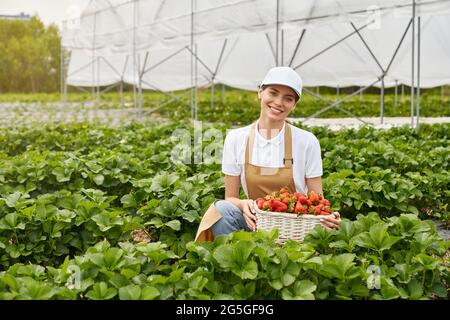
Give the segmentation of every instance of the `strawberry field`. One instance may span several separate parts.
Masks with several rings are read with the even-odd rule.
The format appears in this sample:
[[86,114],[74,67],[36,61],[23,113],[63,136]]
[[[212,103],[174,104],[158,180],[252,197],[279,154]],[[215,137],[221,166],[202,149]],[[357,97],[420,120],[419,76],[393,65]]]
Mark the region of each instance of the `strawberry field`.
[[[448,299],[449,269],[449,241],[438,234],[436,225],[446,228],[450,223],[448,207],[449,195],[450,124],[424,125],[417,131],[405,127],[382,130],[368,128],[331,131],[323,127],[308,128],[320,139],[324,164],[324,192],[332,207],[340,212],[345,221],[339,231],[328,231],[318,226],[301,244],[292,241],[283,246],[275,244],[276,232],[235,233],[210,243],[193,243],[200,218],[212,201],[224,198],[224,185],[220,165],[222,140],[229,125],[203,125],[201,132],[186,123],[174,122],[160,124],[136,122],[120,127],[76,123],[19,126],[0,129],[0,299],[395,299]],[[195,138],[189,151],[180,149],[180,140],[172,135],[177,129]],[[212,154],[208,161],[196,161],[193,151]],[[193,161],[173,161],[173,154],[184,154]]]

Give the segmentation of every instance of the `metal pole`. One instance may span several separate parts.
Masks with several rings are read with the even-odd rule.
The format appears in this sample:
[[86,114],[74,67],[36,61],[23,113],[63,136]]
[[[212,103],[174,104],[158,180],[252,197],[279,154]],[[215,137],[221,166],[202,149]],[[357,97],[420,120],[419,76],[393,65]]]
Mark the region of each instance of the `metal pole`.
[[327,47],[301,63],[294,67],[292,68],[295,70],[299,68],[305,64],[312,60],[323,53],[329,50],[353,35],[358,31],[359,31],[367,27],[371,22],[364,25],[358,29],[353,31],[337,41]]
[[133,107],[135,110],[137,106],[136,87],[136,75],[137,71],[136,64],[136,17],[137,7],[136,2],[139,0],[134,0],[133,5],[133,49],[132,47],[133,55]]
[[415,40],[414,42],[415,36],[415,0],[413,0],[412,11],[412,41],[411,52],[412,56],[411,69],[411,108],[410,112],[411,116],[411,128],[415,127],[414,126],[414,76],[414,72],[415,54],[414,50],[415,44]]
[[[189,104],[173,94],[173,91],[172,93],[168,93],[163,91],[159,88],[153,85],[142,79],[142,83],[147,85],[149,87],[163,94],[164,95],[169,96],[175,100],[180,102],[181,103],[187,105],[185,106],[189,106]],[[185,93],[181,95],[185,95],[188,93]]]
[[142,91],[142,80],[144,75],[144,71],[148,60],[149,52],[147,51],[145,55],[144,61],[142,66],[141,68],[140,61],[139,62],[139,116],[143,115],[142,114],[142,104],[143,100]]
[[[194,56],[196,63],[199,62],[201,63],[204,68],[208,70],[212,77],[215,76],[215,72],[212,71],[205,62],[204,62],[198,57],[197,52],[192,51],[188,46],[187,50],[190,51],[193,56]],[[196,48],[197,48],[195,44],[194,46]]]
[[380,105],[380,123],[383,124],[384,116],[384,75],[381,80],[381,88]]
[[383,73],[385,73],[385,71],[378,60],[375,55],[370,48],[367,43],[362,36],[358,30],[353,23],[354,22],[350,22],[351,25],[359,37],[362,41],[365,46],[366,47],[373,58]]
[[[196,120],[195,115],[195,98],[194,79],[194,57],[191,51],[191,115],[193,120]],[[194,48],[194,0],[191,0],[191,18],[190,43],[190,47],[193,52]]]
[[68,89],[67,81],[66,72],[64,75],[64,103],[67,103],[68,99],[68,92],[67,88]]
[[397,103],[398,97],[397,99],[398,95],[398,80],[395,80],[394,96],[394,114],[396,111]]
[[123,80],[127,65],[129,57],[129,55],[126,56],[128,57],[126,57],[122,72],[120,75],[121,82],[120,85],[120,90],[121,102],[121,106],[124,107],[124,101],[123,88],[124,82]]
[[[309,94],[313,96],[315,98],[329,105],[333,104],[329,101],[321,97],[319,94],[315,93],[307,88],[305,87],[303,87],[304,92]],[[336,105],[335,108],[342,112],[355,118],[365,124],[369,124],[368,123],[352,113],[344,109],[343,109]]]
[[[195,88],[195,92],[194,90],[195,97],[194,102],[195,100],[195,120],[197,120],[197,116],[198,110],[197,106],[198,102],[198,59],[195,59],[194,62],[195,70],[194,68],[195,74],[194,80]],[[197,44],[194,44],[195,55],[197,55],[198,49],[198,48]]]
[[142,79],[140,71],[140,54],[139,52],[137,56],[138,72],[138,86],[137,90],[138,96],[137,95],[138,111],[138,115],[140,118],[142,111]]
[[63,76],[64,72],[63,67],[64,69],[64,64],[63,60],[64,60],[63,54],[62,37],[60,39],[60,86],[61,100],[64,104],[65,103],[63,93],[64,89],[64,85],[63,83],[64,81]]
[[420,55],[421,37],[420,32],[421,34],[421,18],[422,17],[418,16],[418,36],[417,34],[418,39],[417,58],[417,90],[416,119],[416,129],[419,129],[419,125],[420,107]]
[[215,108],[214,107],[214,96],[215,92],[214,87],[214,79],[212,79],[211,92],[211,100],[210,98],[211,104],[211,109]]
[[95,77],[95,49],[96,31],[96,19],[97,13],[94,13],[94,17],[93,34],[92,53],[92,94],[92,98],[95,102],[95,85],[94,81]]
[[282,28],[281,33],[281,65],[284,66],[284,31]]
[[97,88],[96,86],[97,92],[96,97],[96,101],[99,101],[100,99],[100,83],[99,85],[100,79],[99,80],[100,76],[100,57],[97,57]]
[[65,51],[61,44],[61,55],[62,61],[61,70],[62,84],[63,102],[64,106],[67,102],[67,85],[66,70]]
[[294,59],[295,59],[296,55],[302,40],[305,33],[306,29],[303,29],[298,41],[295,48],[289,63],[289,67],[291,67]]
[[121,77],[120,86],[120,92],[121,106],[124,107],[124,103],[123,88],[123,80]]
[[340,100],[333,103],[327,107],[321,110],[320,110],[312,115],[307,117],[303,122],[304,122],[310,119],[314,118],[320,114],[329,110],[336,107],[337,106],[341,103],[346,101],[352,97],[360,93],[360,91],[364,90],[370,87],[381,81],[381,78],[378,78],[377,80],[353,93],[346,96]]
[[111,85],[106,87],[106,88],[100,91],[100,93],[104,93],[109,91],[115,87],[118,86],[120,86],[120,83],[115,83]]
[[279,66],[279,0],[277,0],[276,3],[276,65]]
[[218,72],[223,55],[228,41],[228,39],[225,39],[220,53],[219,58],[217,62],[216,67],[212,76],[211,96],[211,109],[215,108],[214,107],[215,99],[215,78]]

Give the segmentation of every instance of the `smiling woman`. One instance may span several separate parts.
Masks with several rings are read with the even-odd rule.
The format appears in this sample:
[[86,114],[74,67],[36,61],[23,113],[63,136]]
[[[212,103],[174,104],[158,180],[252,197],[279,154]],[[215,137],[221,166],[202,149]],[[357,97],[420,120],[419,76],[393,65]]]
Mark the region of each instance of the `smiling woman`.
[[[261,83],[258,92],[258,97],[260,101],[260,116],[256,122],[248,126],[230,131],[225,140],[222,164],[222,171],[225,175],[225,200],[216,201],[207,211],[203,217],[196,235],[196,241],[213,240],[215,236],[243,229],[249,231],[254,231],[256,227],[254,200],[285,187],[292,193],[299,192],[306,194],[312,191],[322,195],[322,163],[320,145],[318,140],[312,133],[293,126],[286,122],[287,117],[295,108],[302,94],[302,79],[294,70],[288,67],[277,67],[270,69]],[[324,216],[322,224],[327,228],[339,228],[340,218],[338,211],[332,215]],[[239,199],[241,185],[248,199]]]

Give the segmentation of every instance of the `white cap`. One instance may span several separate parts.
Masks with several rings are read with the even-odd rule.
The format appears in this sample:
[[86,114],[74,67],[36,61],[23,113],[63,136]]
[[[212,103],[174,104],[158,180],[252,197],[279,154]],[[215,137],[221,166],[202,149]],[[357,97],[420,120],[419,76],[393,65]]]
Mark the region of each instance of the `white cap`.
[[302,80],[296,71],[289,67],[274,67],[269,70],[260,85],[269,85],[274,84],[287,86],[294,90],[294,91],[298,96],[300,98],[302,91]]

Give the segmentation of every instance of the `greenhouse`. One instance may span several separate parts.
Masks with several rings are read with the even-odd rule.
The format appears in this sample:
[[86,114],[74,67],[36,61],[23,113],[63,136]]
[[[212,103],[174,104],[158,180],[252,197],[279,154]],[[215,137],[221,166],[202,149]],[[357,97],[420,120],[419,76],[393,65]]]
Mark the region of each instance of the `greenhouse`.
[[[285,305],[284,300],[425,300],[437,302],[448,301],[450,280],[450,0],[87,0],[76,5],[61,0],[59,4],[25,2],[26,11],[12,0],[0,7],[0,125],[0,300],[172,300],[177,304],[162,305],[167,314],[212,316],[220,304],[206,304],[205,300],[221,300],[227,315],[287,316],[305,304]],[[53,10],[60,19],[46,17]]]

